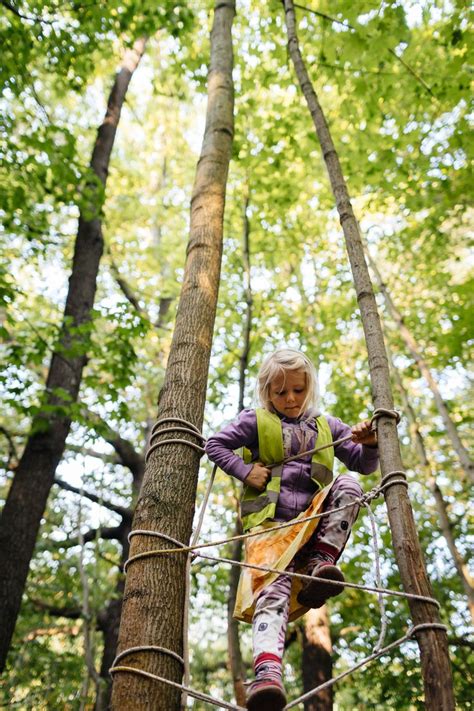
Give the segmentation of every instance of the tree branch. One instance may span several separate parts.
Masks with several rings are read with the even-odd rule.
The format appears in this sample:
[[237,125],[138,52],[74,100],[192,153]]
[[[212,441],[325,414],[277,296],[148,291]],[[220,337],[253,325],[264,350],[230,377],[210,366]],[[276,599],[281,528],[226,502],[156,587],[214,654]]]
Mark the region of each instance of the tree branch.
[[39,24],[46,24],[50,25],[54,24],[53,21],[47,20],[38,16],[27,16],[20,13],[16,7],[11,3],[6,0],[0,0],[0,4],[2,5],[19,18],[31,22]]
[[80,495],[118,514],[123,518],[131,518],[132,514],[131,509],[118,505],[112,503],[112,502],[105,500],[97,495],[83,490],[71,485],[56,477],[55,476],[54,483],[64,490]]
[[68,451],[95,458],[99,459],[103,462],[109,464],[123,464],[119,458],[116,454],[108,454],[89,448],[85,448],[79,445],[69,444],[68,442],[67,447]]
[[141,454],[137,452],[134,446],[130,441],[123,438],[116,432],[96,413],[84,406],[83,410],[85,417],[89,420],[90,426],[96,430],[115,450],[120,460],[121,464],[129,469],[133,477],[133,486],[135,490],[139,490],[143,476],[145,463],[144,458]]
[[35,598],[29,597],[29,600],[35,608],[45,611],[52,616],[58,617],[62,617],[70,619],[82,619],[82,612],[80,607],[65,607],[55,606],[41,600]]
[[[419,74],[399,56],[396,53],[392,48],[388,48],[388,52],[398,61],[402,64],[402,65],[423,87],[434,99],[436,97],[432,90]],[[345,21],[343,21],[323,13],[299,4],[293,3],[295,8],[298,8],[304,11],[322,18],[326,20],[343,26],[353,31],[357,32],[356,28]]]
[[10,470],[14,468],[14,467],[18,461],[18,456],[15,444],[11,435],[6,428],[0,425],[0,432],[4,435],[7,440],[8,444],[8,459],[7,464],[5,468]]

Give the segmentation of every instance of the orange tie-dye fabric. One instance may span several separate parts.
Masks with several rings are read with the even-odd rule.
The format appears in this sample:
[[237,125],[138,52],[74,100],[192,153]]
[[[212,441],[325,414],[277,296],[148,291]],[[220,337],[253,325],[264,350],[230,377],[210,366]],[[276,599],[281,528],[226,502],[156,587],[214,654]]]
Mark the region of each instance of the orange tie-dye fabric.
[[[277,528],[281,522],[270,522],[254,528],[252,532],[261,530],[262,534],[245,540],[245,563],[273,568],[282,571],[286,570],[291,562],[298,552],[308,541],[318,526],[321,519],[317,518],[300,524],[281,529]],[[278,573],[272,573],[243,567],[239,583],[234,613],[235,618],[248,622],[252,621],[256,599],[261,591],[278,577]],[[292,584],[290,602],[289,620],[295,620],[308,610],[298,603],[296,598],[305,581],[294,578]],[[321,512],[324,501],[330,490],[331,484],[315,495],[309,507],[297,517],[293,521],[307,518]],[[304,563],[296,572],[306,573]]]

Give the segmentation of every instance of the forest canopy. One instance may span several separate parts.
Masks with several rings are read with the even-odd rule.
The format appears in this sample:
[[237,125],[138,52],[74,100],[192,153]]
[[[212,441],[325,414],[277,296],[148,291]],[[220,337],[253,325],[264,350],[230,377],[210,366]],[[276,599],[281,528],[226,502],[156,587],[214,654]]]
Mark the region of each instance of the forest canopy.
[[[47,508],[39,514],[27,581],[0,691],[3,706],[21,709],[106,709],[131,521],[145,467],[144,456],[166,371],[182,284],[190,224],[190,204],[205,118],[213,2],[86,2],[1,1],[0,6],[0,85],[1,347],[0,492],[3,506],[12,487],[32,443],[32,469],[50,422],[68,422],[67,438],[46,491]],[[459,0],[311,0],[295,6],[299,41],[335,143],[361,231],[384,330],[396,408],[403,414],[398,429],[418,534],[448,640],[459,709],[471,704],[473,579],[468,570],[473,544],[469,505],[472,379],[468,369],[472,353],[472,177],[470,166],[472,32],[467,5]],[[302,349],[317,366],[324,410],[353,425],[373,412],[366,345],[344,240],[319,145],[289,57],[282,3],[240,1],[233,24],[234,133],[226,196],[222,266],[204,417],[204,437],[219,429],[243,408],[255,405],[255,376],[264,355],[283,345]],[[190,618],[191,677],[195,688],[232,702],[236,697],[227,659],[229,568],[203,559],[192,567]],[[416,642],[410,642],[335,686],[335,709],[422,709],[423,693]],[[328,609],[335,675],[370,653],[379,636],[380,614],[375,595],[348,589]],[[238,485],[220,471],[213,486],[201,537],[206,540],[227,538],[236,532]],[[347,580],[374,584],[371,526],[367,515],[361,514],[342,562]],[[85,276],[96,270],[87,313],[78,321],[69,300],[77,244],[86,229],[96,247],[95,266],[83,264]],[[385,508],[381,499],[375,503],[383,586],[401,588]],[[302,623],[289,629],[285,672],[291,700],[303,693]],[[403,636],[408,614],[405,600],[387,598],[388,642]],[[243,625],[239,635],[245,671],[251,669],[250,629]],[[201,459],[196,505],[200,504],[212,466]],[[38,492],[32,484],[21,507],[33,510]],[[53,360],[64,375],[67,387],[50,376]],[[366,491],[379,482],[377,473],[363,480]],[[109,145],[107,162],[98,148]]]

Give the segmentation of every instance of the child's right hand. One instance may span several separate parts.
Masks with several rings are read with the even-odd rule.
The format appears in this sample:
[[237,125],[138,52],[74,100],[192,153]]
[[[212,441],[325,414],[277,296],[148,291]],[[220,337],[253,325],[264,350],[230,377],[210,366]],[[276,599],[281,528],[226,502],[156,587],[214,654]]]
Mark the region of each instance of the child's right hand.
[[271,470],[265,466],[262,462],[255,462],[250,472],[247,476],[245,480],[245,484],[251,486],[259,491],[263,491],[271,477]]

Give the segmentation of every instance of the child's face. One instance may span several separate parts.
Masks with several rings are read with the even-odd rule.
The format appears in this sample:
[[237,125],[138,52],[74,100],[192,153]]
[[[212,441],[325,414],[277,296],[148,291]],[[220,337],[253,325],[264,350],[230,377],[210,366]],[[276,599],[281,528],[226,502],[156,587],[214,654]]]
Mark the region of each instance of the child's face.
[[308,394],[308,390],[306,374],[301,370],[290,370],[285,373],[277,377],[270,383],[269,392],[269,398],[271,403],[277,412],[286,417],[293,418],[297,418],[302,413],[305,400]]

